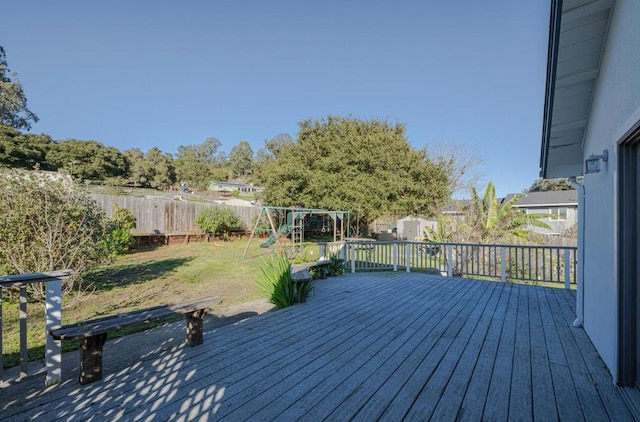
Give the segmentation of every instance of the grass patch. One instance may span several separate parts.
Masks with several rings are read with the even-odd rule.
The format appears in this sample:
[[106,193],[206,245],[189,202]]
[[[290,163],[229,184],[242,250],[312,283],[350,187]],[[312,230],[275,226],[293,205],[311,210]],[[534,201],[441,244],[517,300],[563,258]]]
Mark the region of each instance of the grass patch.
[[[113,263],[96,269],[85,275],[84,281],[94,292],[71,307],[69,298],[63,298],[62,321],[66,324],[158,305],[177,303],[210,295],[221,297],[223,301],[220,308],[257,299],[262,296],[256,286],[262,256],[272,254],[272,250],[259,248],[259,242],[252,242],[246,258],[242,258],[247,239],[241,239],[236,241],[201,243],[167,246],[136,252],[120,257]],[[9,300],[5,295],[3,302],[3,361],[5,368],[19,364],[19,318],[18,303]],[[28,306],[28,353],[30,361],[44,358],[45,331],[44,326],[44,303],[30,302]],[[110,334],[110,338],[153,327],[152,323],[132,328]],[[77,347],[74,342],[63,342],[63,350],[68,351]]]

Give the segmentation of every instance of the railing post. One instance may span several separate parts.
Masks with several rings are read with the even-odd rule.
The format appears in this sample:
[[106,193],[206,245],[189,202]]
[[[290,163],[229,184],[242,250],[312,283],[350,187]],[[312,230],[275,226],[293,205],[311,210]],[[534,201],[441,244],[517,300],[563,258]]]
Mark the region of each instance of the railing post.
[[2,382],[4,374],[3,367],[3,361],[2,357],[3,351],[2,335],[3,331],[2,318],[3,314],[2,313],[2,297],[3,289],[1,285],[0,287],[0,382]]
[[318,244],[319,248],[319,259],[324,259],[328,258],[326,255],[327,244],[323,242],[322,242]]
[[19,341],[20,347],[20,378],[26,377],[28,372],[27,327],[27,290],[25,285],[21,285],[19,288],[19,332],[20,337]]
[[355,263],[355,246],[352,242],[352,244],[350,244],[351,265],[351,272],[354,273],[356,272]]
[[504,246],[500,246],[501,254],[501,280],[502,282],[506,282],[506,255],[505,248]]
[[45,318],[46,322],[45,333],[45,358],[47,374],[44,385],[48,386],[61,381],[61,341],[53,339],[50,334],[50,330],[60,328],[61,326],[61,311],[62,303],[61,284],[63,284],[59,278],[46,282],[46,301]]
[[411,266],[411,254],[413,246],[413,244],[411,243],[405,243],[405,252],[406,272],[410,272]]
[[399,246],[397,242],[394,242],[393,245],[393,271],[396,272],[397,272],[398,268],[398,264]]
[[448,263],[447,268],[447,274],[450,278],[452,275],[452,251],[453,245],[449,244],[448,243],[446,252],[447,254],[447,259]]
[[570,289],[570,279],[571,269],[572,265],[570,265],[570,252],[568,248],[564,250],[564,262],[565,289]]

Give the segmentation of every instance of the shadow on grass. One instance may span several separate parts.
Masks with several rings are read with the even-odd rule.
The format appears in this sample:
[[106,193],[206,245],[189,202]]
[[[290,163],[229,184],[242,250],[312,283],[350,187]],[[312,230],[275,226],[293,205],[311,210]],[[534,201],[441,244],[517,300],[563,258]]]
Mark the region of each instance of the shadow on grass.
[[87,274],[84,278],[85,283],[91,283],[94,288],[98,291],[108,291],[118,287],[144,283],[148,281],[154,280],[173,272],[181,266],[187,264],[195,258],[169,258],[167,259],[150,261],[146,263],[136,263],[116,265],[111,265],[107,267],[93,270]]

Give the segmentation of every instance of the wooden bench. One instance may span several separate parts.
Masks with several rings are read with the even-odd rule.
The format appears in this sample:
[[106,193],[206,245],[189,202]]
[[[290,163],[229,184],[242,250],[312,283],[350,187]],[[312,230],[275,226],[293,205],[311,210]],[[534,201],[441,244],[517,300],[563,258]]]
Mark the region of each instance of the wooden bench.
[[312,268],[316,268],[320,269],[320,277],[324,279],[327,275],[329,268],[331,264],[331,260],[321,260],[317,261],[309,262],[291,265],[292,279],[295,285],[296,289],[297,302],[302,303],[306,302],[306,298],[309,290],[309,284],[313,281],[313,277],[310,271]]
[[79,343],[80,360],[79,367],[79,382],[83,385],[102,379],[102,363],[103,347],[106,341],[108,332],[130,326],[165,320],[176,315],[184,315],[186,320],[186,344],[192,347],[203,343],[203,321],[208,309],[222,302],[221,298],[213,297],[209,297],[174,305],[159,306],[91,320],[65,326],[49,331],[53,338],[59,340],[77,339]]
[[306,262],[298,264],[292,264],[291,267],[292,274],[293,274],[299,271],[306,270],[310,270],[313,268],[317,268],[321,271],[319,276],[324,279],[328,275],[329,268],[332,262],[331,260],[320,260],[318,261]]

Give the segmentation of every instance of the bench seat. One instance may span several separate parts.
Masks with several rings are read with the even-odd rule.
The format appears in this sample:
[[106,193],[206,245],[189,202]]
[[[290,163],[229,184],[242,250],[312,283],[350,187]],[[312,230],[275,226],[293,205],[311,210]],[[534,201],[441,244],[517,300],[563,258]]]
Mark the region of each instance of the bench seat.
[[213,297],[207,297],[184,303],[172,305],[158,306],[95,319],[68,325],[50,331],[51,336],[57,340],[66,340],[75,339],[79,341],[80,361],[79,380],[81,384],[87,384],[102,379],[102,362],[103,348],[106,341],[108,332],[136,325],[165,320],[176,315],[183,315],[186,320],[187,345],[192,347],[203,343],[203,321],[208,309],[222,302],[221,298]]
[[292,274],[302,270],[309,270],[313,268],[319,268],[321,271],[321,277],[326,278],[327,273],[332,262],[331,260],[319,260],[317,261],[307,262],[296,264],[291,264],[291,268]]

